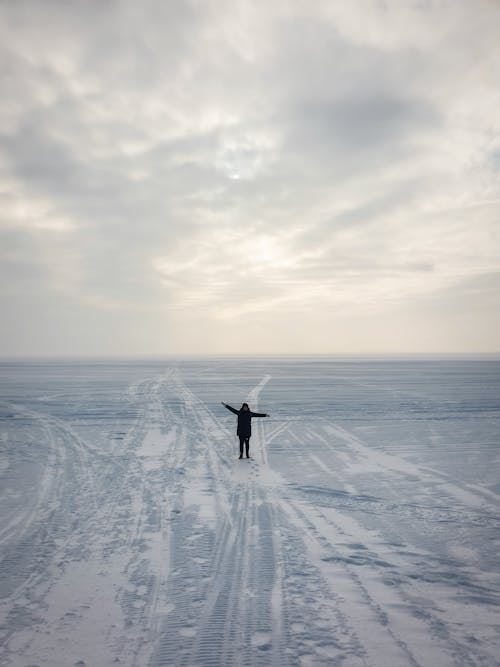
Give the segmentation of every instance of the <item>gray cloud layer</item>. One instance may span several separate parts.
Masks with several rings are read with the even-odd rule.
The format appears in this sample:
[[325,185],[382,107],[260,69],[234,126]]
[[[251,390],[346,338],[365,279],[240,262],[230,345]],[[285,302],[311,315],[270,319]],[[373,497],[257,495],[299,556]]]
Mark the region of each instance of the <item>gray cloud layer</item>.
[[[498,351],[498,329],[500,96],[499,9],[495,3],[330,3],[159,2],[21,2],[1,4],[0,213],[1,304],[4,315],[0,336],[3,354],[225,352],[298,352]],[[459,318],[474,303],[475,328]]]

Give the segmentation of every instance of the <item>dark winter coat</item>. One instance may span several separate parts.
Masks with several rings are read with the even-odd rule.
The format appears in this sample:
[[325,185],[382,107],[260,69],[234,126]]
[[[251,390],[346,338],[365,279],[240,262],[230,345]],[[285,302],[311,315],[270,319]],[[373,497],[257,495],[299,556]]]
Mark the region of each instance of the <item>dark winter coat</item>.
[[236,409],[228,405],[225,405],[226,408],[238,416],[237,435],[241,437],[251,437],[251,421],[252,417],[266,417],[268,414],[253,412],[249,410],[244,410],[243,407],[239,410]]

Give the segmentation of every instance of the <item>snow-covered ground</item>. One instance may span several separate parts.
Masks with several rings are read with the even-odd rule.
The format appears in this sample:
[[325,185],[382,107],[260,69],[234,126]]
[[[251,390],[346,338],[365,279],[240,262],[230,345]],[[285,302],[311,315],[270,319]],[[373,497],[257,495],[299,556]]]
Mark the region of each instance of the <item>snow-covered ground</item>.
[[[298,359],[197,360],[138,363],[0,363],[0,666],[147,666],[328,665],[398,667],[494,666],[500,664],[500,529],[500,361],[410,361]],[[237,461],[236,419],[219,401],[239,407],[245,399],[254,410],[271,413],[270,419],[254,419],[250,461]]]

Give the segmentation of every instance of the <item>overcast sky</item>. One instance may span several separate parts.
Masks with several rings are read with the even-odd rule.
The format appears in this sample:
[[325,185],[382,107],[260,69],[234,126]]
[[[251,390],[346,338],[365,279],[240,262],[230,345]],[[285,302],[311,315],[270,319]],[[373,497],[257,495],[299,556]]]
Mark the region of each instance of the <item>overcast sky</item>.
[[496,0],[263,1],[48,1],[0,1],[0,356],[223,353],[443,353],[500,351],[500,5]]

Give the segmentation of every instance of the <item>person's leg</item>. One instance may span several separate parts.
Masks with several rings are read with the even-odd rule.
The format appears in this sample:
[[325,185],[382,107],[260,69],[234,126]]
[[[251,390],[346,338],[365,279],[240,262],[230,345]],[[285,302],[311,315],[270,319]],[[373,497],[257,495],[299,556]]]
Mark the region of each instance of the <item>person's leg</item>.
[[238,458],[243,458],[243,450],[244,438],[241,436],[239,436],[240,446],[240,457]]
[[249,458],[249,437],[245,438],[246,453],[246,457]]

